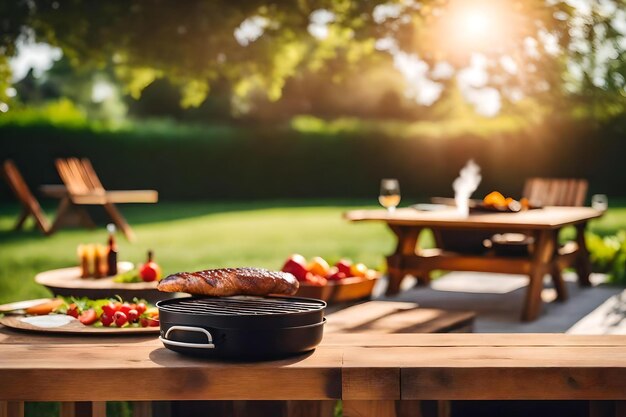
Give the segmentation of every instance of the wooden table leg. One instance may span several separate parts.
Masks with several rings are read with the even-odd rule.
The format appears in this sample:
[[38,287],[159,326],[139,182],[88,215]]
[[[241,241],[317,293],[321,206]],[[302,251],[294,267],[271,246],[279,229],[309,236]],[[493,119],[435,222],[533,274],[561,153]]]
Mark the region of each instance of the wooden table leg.
[[542,303],[541,294],[543,287],[543,279],[545,275],[550,269],[553,263],[556,245],[555,233],[551,230],[543,230],[537,233],[535,250],[531,262],[531,271],[529,275],[530,281],[527,289],[525,302],[521,317],[522,321],[532,321],[536,319],[540,312]]
[[343,417],[397,417],[395,401],[391,400],[343,400]]
[[0,417],[24,417],[24,402],[20,401],[0,401]]
[[[550,273],[557,296],[556,301],[566,301],[568,298],[567,288],[564,280],[562,274],[561,268],[557,260],[558,258],[555,254],[555,258],[551,264],[551,270],[548,272]],[[559,239],[559,229],[554,231],[554,235],[555,245],[558,245]],[[556,251],[557,246],[555,246]]]
[[132,404],[132,417],[152,417],[152,402],[148,401],[133,401]]
[[589,401],[589,417],[626,417],[626,401],[617,401],[606,400],[602,401]]
[[86,402],[61,402],[60,413],[60,417],[106,417],[106,402],[102,401],[93,402],[85,401]]
[[290,400],[285,403],[287,403],[286,417],[333,417],[336,401],[334,400],[306,401],[294,400]]
[[591,271],[591,264],[589,251],[586,245],[585,234],[587,223],[576,224],[576,240],[578,248],[576,263],[575,267],[578,277],[578,282],[580,286],[585,287],[591,286],[589,278]]
[[14,229],[16,231],[21,229],[29,216],[29,212],[26,208],[22,208],[22,209],[18,218],[15,224]]
[[388,225],[397,238],[397,245],[394,253],[387,257],[389,283],[386,292],[388,296],[394,295],[399,292],[401,283],[406,274],[403,257],[415,255],[418,238],[422,228],[418,227],[402,226]]
[[136,239],[133,231],[130,226],[114,204],[108,202],[103,205],[105,209],[113,221],[117,226],[124,234],[128,241],[132,242]]

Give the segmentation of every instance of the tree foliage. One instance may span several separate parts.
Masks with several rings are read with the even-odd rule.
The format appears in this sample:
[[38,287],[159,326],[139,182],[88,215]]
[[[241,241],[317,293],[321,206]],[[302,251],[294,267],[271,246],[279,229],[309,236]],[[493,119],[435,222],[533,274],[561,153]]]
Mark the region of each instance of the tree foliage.
[[[236,97],[245,98],[261,92],[270,100],[279,100],[287,81],[311,72],[326,71],[334,82],[340,82],[345,75],[375,61],[391,59],[390,50],[418,59],[431,68],[444,61],[457,69],[470,65],[477,52],[487,58],[488,84],[509,96],[520,94],[560,101],[563,95],[589,97],[623,107],[625,95],[626,51],[626,0],[603,0],[601,4],[612,3],[615,7],[601,7],[597,0],[589,0],[589,10],[581,11],[564,0],[424,0],[420,1],[348,0],[190,0],[179,2],[163,0],[98,1],[93,0],[16,0],[1,3],[0,64],[0,92],[10,76],[5,59],[16,54],[16,39],[31,31],[37,39],[60,47],[73,66],[99,68],[113,66],[127,93],[136,98],[154,81],[164,77],[180,88],[182,106],[199,106],[216,83],[226,79]],[[498,21],[499,33],[468,45],[466,28],[459,24],[470,4],[495,10],[490,19]],[[611,46],[610,59],[598,59],[598,53],[606,55],[607,44]],[[455,79],[438,80],[448,87]],[[507,59],[509,70],[501,62]],[[385,39],[388,47],[380,47]]]

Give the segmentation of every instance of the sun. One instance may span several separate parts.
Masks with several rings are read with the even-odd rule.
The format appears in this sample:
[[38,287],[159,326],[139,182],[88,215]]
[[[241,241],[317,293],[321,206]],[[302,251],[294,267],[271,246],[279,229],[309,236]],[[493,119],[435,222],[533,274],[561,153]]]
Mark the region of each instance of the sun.
[[511,17],[512,10],[509,2],[502,0],[451,0],[439,14],[433,26],[434,31],[433,46],[446,57],[457,56],[469,56],[473,53],[479,53],[502,52],[507,48],[516,23]]
[[468,37],[478,40],[483,40],[490,36],[494,31],[494,17],[489,10],[479,9],[475,9],[467,11],[457,18],[459,21],[459,26],[462,28],[462,32]]

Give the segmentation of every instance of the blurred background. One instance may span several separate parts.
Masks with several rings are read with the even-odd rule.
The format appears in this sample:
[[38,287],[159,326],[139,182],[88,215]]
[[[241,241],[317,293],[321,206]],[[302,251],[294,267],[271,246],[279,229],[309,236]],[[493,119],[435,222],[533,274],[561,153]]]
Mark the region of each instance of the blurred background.
[[[625,150],[626,7],[623,0],[441,1],[188,1],[181,5],[159,0],[103,3],[76,0],[69,2],[32,0],[4,2],[0,6],[0,159],[13,158],[30,184],[58,183],[52,160],[65,156],[89,156],[107,188],[155,187],[163,200],[314,198],[375,198],[380,177],[397,177],[407,198],[452,194],[451,183],[466,160],[473,157],[483,170],[482,195],[494,189],[519,196],[524,179],[535,175],[589,178],[592,193],[625,196],[626,172],[620,167]],[[11,197],[7,184],[0,184],[0,198]]]

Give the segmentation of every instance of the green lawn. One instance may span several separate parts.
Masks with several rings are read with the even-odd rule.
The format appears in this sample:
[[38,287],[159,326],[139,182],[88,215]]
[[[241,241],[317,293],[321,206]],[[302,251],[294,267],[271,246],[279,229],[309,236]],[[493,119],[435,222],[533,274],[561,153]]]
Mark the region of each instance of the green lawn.
[[[278,269],[291,253],[298,252],[307,257],[319,255],[333,261],[343,256],[364,262],[372,267],[382,267],[383,255],[391,251],[393,246],[392,236],[382,224],[350,224],[341,218],[342,211],[363,205],[343,202],[305,202],[161,203],[154,205],[124,205],[121,209],[138,236],[137,243],[128,243],[121,235],[118,239],[120,259],[139,263],[144,261],[147,248],[153,249],[157,260],[166,274],[179,271],[231,266],[255,266]],[[104,227],[95,230],[75,229],[62,230],[51,237],[44,237],[36,231],[16,232],[10,231],[18,211],[18,206],[2,205],[0,209],[0,303],[48,295],[47,291],[33,282],[33,277],[37,272],[49,269],[77,265],[76,248],[79,243],[106,243],[106,232]]]
[[[143,262],[147,248],[153,249],[165,273],[225,266],[255,266],[278,269],[289,254],[297,252],[307,257],[320,255],[332,262],[341,257],[354,259],[376,268],[384,268],[384,255],[392,251],[394,242],[391,234],[384,225],[377,223],[350,224],[340,217],[344,210],[365,206],[368,202],[324,201],[282,201],[278,202],[237,202],[229,203],[197,202],[179,203],[165,202],[154,205],[123,206],[122,210],[137,234],[139,240],[131,245],[121,236],[119,240],[120,259],[137,263]],[[77,265],[76,248],[79,243],[106,243],[106,234],[104,227],[95,230],[73,229],[63,230],[50,237],[44,237],[35,230],[16,232],[11,230],[18,212],[18,205],[0,205],[0,303],[49,295],[47,291],[34,283],[33,278],[37,272],[49,269]],[[626,207],[612,208],[603,219],[593,222],[590,229],[605,234],[626,228]],[[51,218],[53,210],[46,210]]]

